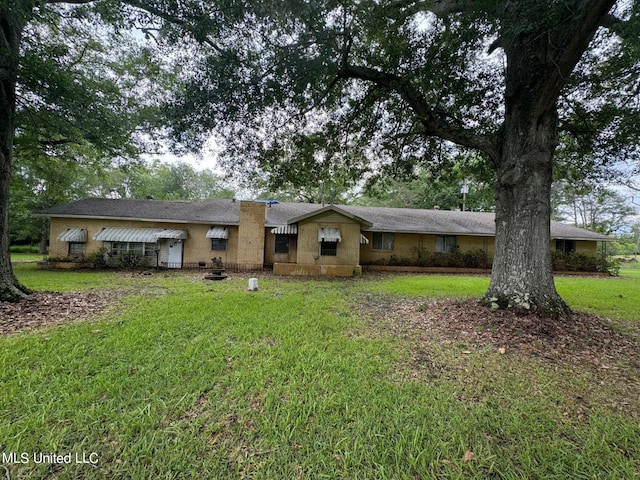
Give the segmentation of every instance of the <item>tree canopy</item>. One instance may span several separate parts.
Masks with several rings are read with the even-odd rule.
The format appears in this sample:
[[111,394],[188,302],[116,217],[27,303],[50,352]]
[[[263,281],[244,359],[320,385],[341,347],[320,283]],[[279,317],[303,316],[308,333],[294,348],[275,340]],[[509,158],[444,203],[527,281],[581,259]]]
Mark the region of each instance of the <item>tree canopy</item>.
[[[20,299],[26,290],[14,277],[9,258],[9,214],[10,204],[40,208],[67,200],[81,188],[77,183],[80,177],[86,181],[88,173],[96,174],[113,164],[126,162],[154,146],[152,132],[158,131],[160,114],[159,103],[166,98],[171,78],[161,62],[126,29],[138,23],[148,25],[147,19],[129,12],[119,2],[77,2],[14,0],[0,3],[0,299]],[[9,182],[14,175],[13,193],[22,197],[12,204],[9,199]]]
[[568,162],[566,168],[586,169],[595,176],[604,174],[612,164],[626,161],[637,169],[639,129],[638,86],[640,34],[640,4],[636,1],[595,0],[543,1],[389,0],[377,2],[336,1],[322,2],[287,2],[274,9],[270,2],[236,2],[219,4],[224,20],[209,38],[216,48],[202,58],[175,107],[173,128],[178,138],[195,138],[214,129],[222,133],[228,142],[227,159],[235,168],[280,173],[283,162],[295,177],[307,144],[300,138],[325,138],[324,149],[351,153],[331,160],[354,169],[376,171],[386,165],[408,172],[427,162],[447,166],[446,159],[472,149],[495,171],[496,209],[496,247],[491,284],[484,298],[487,305],[562,315],[570,311],[555,291],[551,270],[549,221],[551,214],[550,197],[553,172]]
[[[496,247],[491,284],[484,298],[487,305],[560,315],[570,311],[554,289],[551,267],[549,222],[552,172],[560,166],[559,158],[571,159],[573,165],[598,173],[615,162],[638,160],[638,79],[640,38],[640,5],[637,0],[499,1],[444,0],[322,1],[290,1],[274,6],[273,2],[232,0],[209,3],[165,0],[132,0],[125,2],[85,2],[110,25],[137,24],[150,36],[181,43],[190,68],[183,72],[184,88],[167,102],[173,136],[182,145],[197,146],[214,130],[225,139],[227,163],[238,172],[265,171],[276,180],[320,177],[327,172],[375,172],[386,166],[410,172],[427,163],[449,168],[448,159],[473,150],[494,173],[496,197]],[[36,12],[28,1],[16,4]],[[557,156],[563,149],[572,154]]]
[[[637,161],[638,129],[638,7],[636,2],[589,2],[581,1],[548,3],[532,0],[522,2],[410,1],[354,2],[289,2],[274,11],[268,2],[235,2],[233,11],[227,14],[213,54],[202,56],[199,67],[186,79],[187,85],[174,113],[174,131],[179,139],[205,137],[213,130],[222,132],[228,145],[227,160],[235,167],[254,172],[257,167],[274,174],[275,182],[282,181],[282,163],[286,163],[291,176],[297,176],[300,168],[308,168],[305,153],[308,143],[301,138],[322,137],[336,151],[351,153],[333,161],[356,169],[376,171],[394,161],[396,169],[410,169],[421,163],[438,163],[462,148],[478,149],[488,160],[496,155],[497,141],[504,126],[508,48],[513,48],[531,31],[548,37],[537,46],[528,38],[527,49],[512,51],[514,56],[548,53],[562,41],[572,58],[552,58],[550,62],[573,62],[543,74],[549,76],[549,93],[558,110],[558,169],[565,163],[595,175],[618,161]],[[600,9],[581,45],[573,45],[568,34],[586,19],[586,11]]]

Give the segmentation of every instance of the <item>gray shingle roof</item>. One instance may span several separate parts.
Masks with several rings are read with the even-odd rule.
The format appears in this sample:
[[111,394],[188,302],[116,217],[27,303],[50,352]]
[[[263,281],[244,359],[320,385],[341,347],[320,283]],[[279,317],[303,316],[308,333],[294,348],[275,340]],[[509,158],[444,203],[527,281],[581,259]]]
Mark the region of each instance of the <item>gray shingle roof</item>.
[[200,202],[165,201],[121,199],[89,198],[39,211],[37,215],[56,217],[112,218],[149,221],[166,221],[176,223],[197,223],[231,225],[238,225],[240,202],[224,199],[212,199]]
[[[237,225],[239,221],[240,202],[227,199],[212,199],[201,202],[190,202],[143,200],[91,198],[39,211],[41,216],[64,217],[113,218],[134,220],[161,221],[176,223],[199,223],[215,225]],[[494,213],[378,207],[369,207],[336,205],[340,209],[373,224],[368,229],[365,225],[364,230],[383,232],[465,235],[490,236],[495,235]],[[288,224],[292,219],[309,215],[324,208],[324,205],[301,203],[279,203],[266,206],[267,210],[266,227],[275,227]],[[551,221],[551,238],[582,240],[610,240],[612,238],[569,225]]]

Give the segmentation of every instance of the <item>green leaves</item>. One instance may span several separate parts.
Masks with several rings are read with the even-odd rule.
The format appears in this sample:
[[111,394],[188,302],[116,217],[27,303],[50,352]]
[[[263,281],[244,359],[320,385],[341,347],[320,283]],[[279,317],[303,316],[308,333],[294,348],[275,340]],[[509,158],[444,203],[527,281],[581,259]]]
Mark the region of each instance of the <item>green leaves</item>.
[[[280,178],[282,162],[292,170],[304,171],[306,161],[297,148],[285,147],[301,143],[297,135],[323,136],[337,146],[332,132],[348,135],[347,148],[368,162],[374,171],[380,163],[436,159],[427,147],[431,136],[489,151],[504,122],[506,47],[512,55],[545,55],[542,50],[527,53],[512,46],[521,43],[531,49],[525,38],[545,38],[554,44],[549,56],[564,55],[561,47],[577,26],[577,4],[567,8],[566,3],[529,1],[510,3],[487,1],[470,3],[460,2],[284,2],[276,9],[268,2],[218,2],[220,24],[208,36],[219,48],[201,61],[199,74],[186,78],[185,88],[173,110],[172,132],[179,138],[193,142],[216,128],[229,144],[225,161],[231,170],[249,165]],[[613,99],[620,90],[627,99],[634,94],[632,78],[638,78],[634,41],[615,43],[608,34],[602,33],[597,37],[606,39],[592,45],[593,55],[586,55],[583,68],[560,80],[568,83],[560,103],[562,124],[576,133],[575,120],[586,122],[577,109],[588,112],[589,128],[581,128],[582,144],[614,152],[614,137],[626,139],[617,149],[635,141],[638,107]],[[637,17],[635,1],[627,12],[615,12],[626,21],[616,24],[615,32],[635,32]],[[394,82],[379,82],[375,76],[393,78]],[[601,46],[607,46],[605,58]]]

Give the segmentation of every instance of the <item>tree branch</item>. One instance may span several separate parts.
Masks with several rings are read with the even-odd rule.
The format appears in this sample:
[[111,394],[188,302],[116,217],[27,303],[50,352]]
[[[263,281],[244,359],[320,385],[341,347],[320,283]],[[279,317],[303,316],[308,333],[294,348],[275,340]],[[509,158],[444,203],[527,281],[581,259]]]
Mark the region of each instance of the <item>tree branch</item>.
[[72,140],[68,139],[60,139],[56,140],[50,139],[42,139],[38,141],[40,145],[45,146],[53,147],[58,146],[74,143]]
[[137,0],[124,0],[124,3],[134,8],[147,12],[169,23],[182,27],[193,35],[196,40],[211,47],[215,50],[220,53],[223,51],[220,47],[207,36],[203,36],[201,32],[196,32],[191,22],[184,18],[181,18],[173,14],[155,7],[143,1]]
[[470,0],[423,0],[411,1],[401,0],[391,4],[390,8],[401,11],[408,17],[421,12],[430,12],[438,16],[444,16],[456,13],[461,13],[470,7],[474,2]]
[[[588,0],[583,2],[583,6],[577,9],[583,15],[572,15],[566,24],[560,23],[554,26],[552,31],[548,33],[550,49],[555,49],[557,53],[552,60],[553,67],[546,72],[544,84],[540,90],[538,100],[539,109],[543,110],[551,103],[555,102],[566,81],[594,36],[603,18],[605,18],[616,0]],[[518,56],[521,52],[511,52]]]
[[343,63],[338,73],[338,78],[352,78],[372,82],[378,86],[398,93],[411,109],[422,126],[426,136],[435,136],[462,146],[481,150],[492,158],[496,158],[495,142],[493,135],[481,135],[460,125],[459,121],[452,122],[451,115],[437,107],[432,107],[425,98],[411,83],[399,76],[367,67],[354,66]]
[[637,33],[635,36],[629,29],[633,25],[628,21],[623,20],[611,14],[604,16],[600,23],[600,26],[614,33],[623,39],[627,39],[631,40],[633,39],[637,40]]
[[94,0],[47,0],[46,4],[47,3],[58,4],[63,4],[80,5],[93,3],[96,1]]

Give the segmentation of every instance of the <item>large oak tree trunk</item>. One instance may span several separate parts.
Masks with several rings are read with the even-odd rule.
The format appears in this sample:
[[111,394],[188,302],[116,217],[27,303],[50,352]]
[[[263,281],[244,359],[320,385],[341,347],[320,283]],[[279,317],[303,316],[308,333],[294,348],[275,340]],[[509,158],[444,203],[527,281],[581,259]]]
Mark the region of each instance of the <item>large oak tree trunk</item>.
[[496,211],[496,248],[490,286],[483,301],[490,306],[544,314],[555,318],[571,312],[556,290],[553,277],[550,230],[551,209],[550,200],[553,149],[555,145],[555,111],[529,125],[528,131],[509,132],[505,136],[500,159],[497,166]]
[[507,308],[557,317],[569,314],[570,310],[555,289],[552,267],[550,224],[551,216],[550,193],[552,181],[553,156],[557,143],[558,116],[557,107],[558,84],[549,86],[555,53],[546,36],[536,32],[517,36],[505,50],[508,59],[505,96],[505,120],[503,129],[499,135],[495,161],[497,173],[496,198],[496,248],[490,285],[483,301],[494,308]]
[[17,72],[18,66],[20,36],[23,26],[10,12],[4,9],[0,9],[0,301],[17,301],[24,298],[29,291],[18,282],[14,274],[10,260],[9,213],[9,193],[15,121]]

